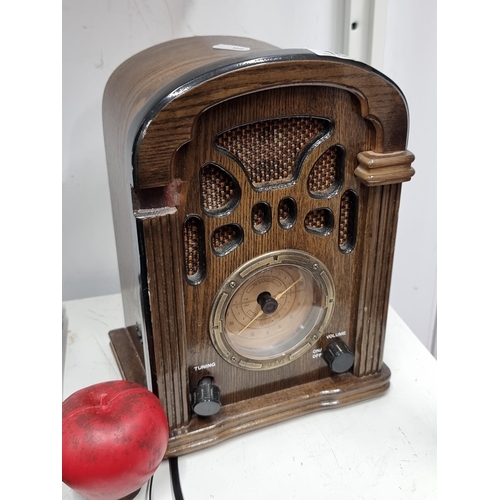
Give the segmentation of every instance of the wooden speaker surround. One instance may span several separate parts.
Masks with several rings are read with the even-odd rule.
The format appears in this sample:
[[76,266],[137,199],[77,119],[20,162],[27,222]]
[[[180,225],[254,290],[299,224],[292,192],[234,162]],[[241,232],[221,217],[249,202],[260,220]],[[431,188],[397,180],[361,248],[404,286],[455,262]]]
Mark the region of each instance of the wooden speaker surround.
[[104,132],[126,326],[110,333],[112,345],[124,377],[147,385],[160,399],[167,414],[171,434],[166,456],[177,456],[216,444],[226,438],[320,409],[328,409],[377,396],[389,387],[390,372],[382,359],[401,185],[413,176],[413,155],[406,149],[408,113],[405,98],[393,82],[369,66],[333,55],[303,50],[283,50],[255,40],[230,37],[198,37],[175,40],[147,49],[124,62],[109,79],[103,98]]

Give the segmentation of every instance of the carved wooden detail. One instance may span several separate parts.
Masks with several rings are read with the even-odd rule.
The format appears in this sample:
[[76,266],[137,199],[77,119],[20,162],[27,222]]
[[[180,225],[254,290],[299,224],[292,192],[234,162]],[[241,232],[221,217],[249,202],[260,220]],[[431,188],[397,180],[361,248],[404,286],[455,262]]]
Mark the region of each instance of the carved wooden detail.
[[415,172],[411,164],[415,160],[414,155],[410,152],[405,150],[400,152],[394,152],[385,154],[368,151],[362,152],[358,154],[359,165],[354,172],[361,180],[365,184],[369,186],[378,186],[405,182],[410,180]]

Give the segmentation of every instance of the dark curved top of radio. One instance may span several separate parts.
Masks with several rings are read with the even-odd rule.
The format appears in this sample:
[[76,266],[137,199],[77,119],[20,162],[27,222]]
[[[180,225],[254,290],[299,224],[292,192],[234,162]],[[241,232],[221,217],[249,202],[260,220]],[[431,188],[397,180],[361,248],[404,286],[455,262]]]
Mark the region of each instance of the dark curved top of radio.
[[[103,108],[104,130],[114,130],[113,137],[105,136],[108,161],[119,169],[131,164],[130,180],[136,188],[151,188],[167,184],[170,179],[169,167],[175,152],[180,145],[189,141],[193,122],[199,113],[215,104],[241,95],[272,88],[307,85],[331,86],[347,90],[359,99],[361,115],[374,125],[376,137],[373,153],[380,154],[402,152],[406,149],[408,116],[406,100],[400,89],[390,79],[366,64],[333,55],[320,55],[307,49],[280,49],[269,44],[247,38],[210,36],[178,39],[155,46],[136,54],[117,68],[111,76],[104,91]],[[219,44],[246,47],[244,51],[214,49]],[[158,137],[161,129],[162,147],[158,148]]]

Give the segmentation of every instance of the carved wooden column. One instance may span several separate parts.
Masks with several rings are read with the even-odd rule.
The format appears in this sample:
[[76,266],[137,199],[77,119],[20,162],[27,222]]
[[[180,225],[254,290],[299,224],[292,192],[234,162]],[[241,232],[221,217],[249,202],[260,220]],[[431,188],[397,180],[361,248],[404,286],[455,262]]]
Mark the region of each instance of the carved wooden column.
[[410,166],[415,156],[408,150],[386,154],[369,151],[362,152],[357,155],[359,164],[354,173],[362,183],[362,197],[367,200],[367,209],[359,240],[363,242],[363,254],[359,300],[356,346],[357,354],[353,373],[358,376],[370,375],[382,371],[383,349],[387,316],[398,213],[401,190],[401,183],[410,180],[415,170]]

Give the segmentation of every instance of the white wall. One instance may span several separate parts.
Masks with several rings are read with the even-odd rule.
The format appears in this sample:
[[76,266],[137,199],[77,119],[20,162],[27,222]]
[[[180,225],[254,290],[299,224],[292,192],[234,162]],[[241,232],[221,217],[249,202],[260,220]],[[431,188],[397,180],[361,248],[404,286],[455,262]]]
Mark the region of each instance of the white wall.
[[[197,35],[235,35],[252,37],[283,47],[305,47],[344,52],[344,1],[322,0],[255,0],[248,2],[229,0],[126,0],[63,0],[63,177],[62,200],[63,300],[119,292],[119,281],[102,134],[101,101],[105,84],[114,69],[127,58],[145,48],[174,38]],[[415,153],[417,174],[411,182],[404,186],[391,300],[395,308],[430,349],[435,299],[435,88],[435,15],[432,0],[382,0],[388,7],[386,27],[387,31],[384,71],[399,84],[409,101],[411,120],[409,149]]]
[[436,321],[437,255],[437,60],[436,48],[437,44],[436,0],[388,0],[386,27],[386,37],[383,72],[398,84],[406,96],[410,113],[410,124],[408,149],[416,155],[414,166],[416,173],[411,181],[403,185],[390,302],[396,310],[429,350],[436,355],[434,334]]

